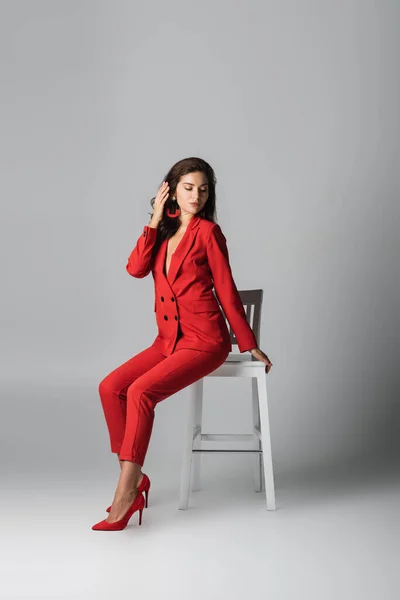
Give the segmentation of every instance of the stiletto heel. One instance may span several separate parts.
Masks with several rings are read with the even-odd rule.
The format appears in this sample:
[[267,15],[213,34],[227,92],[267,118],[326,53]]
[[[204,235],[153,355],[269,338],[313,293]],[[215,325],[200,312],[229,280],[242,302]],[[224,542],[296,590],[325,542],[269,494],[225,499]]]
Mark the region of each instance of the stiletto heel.
[[134,512],[139,511],[139,525],[143,524],[142,523],[142,515],[144,507],[145,501],[142,493],[138,492],[133,502],[124,516],[119,520],[114,522],[110,522],[103,520],[96,524],[92,526],[92,530],[113,531],[120,530],[124,529],[127,525]]
[[[141,482],[137,489],[138,489],[140,493],[144,492],[146,497],[145,504],[146,509],[148,506],[148,497],[149,491],[151,484],[149,477],[145,474],[143,472],[143,477]],[[110,512],[111,508],[111,504],[107,509],[106,507],[106,512]]]

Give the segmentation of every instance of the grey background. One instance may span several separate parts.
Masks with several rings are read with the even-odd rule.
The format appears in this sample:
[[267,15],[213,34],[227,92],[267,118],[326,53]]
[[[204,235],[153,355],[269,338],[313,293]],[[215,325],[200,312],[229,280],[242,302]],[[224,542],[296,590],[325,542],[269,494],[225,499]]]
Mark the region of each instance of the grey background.
[[[108,442],[96,388],[102,376],[153,342],[156,332],[152,303],[153,279],[135,280],[124,271],[127,258],[149,217],[150,201],[169,166],[184,156],[200,155],[210,162],[217,173],[218,218],[227,238],[233,272],[238,289],[264,288],[261,346],[274,363],[268,382],[274,456],[278,468],[397,451],[399,306],[399,135],[398,2],[327,2],[285,2],[204,4],[200,10],[188,10],[186,2],[165,3],[53,2],[2,3],[1,35],[2,284],[2,386],[4,395],[1,458],[7,466],[49,468],[61,460],[66,468],[81,454],[101,464],[107,456]],[[168,468],[173,452],[179,457],[185,391],[159,405],[148,460]],[[208,386],[216,429],[236,430],[249,412],[238,382],[214,381]],[[168,438],[169,456],[160,451]]]
[[[399,457],[399,247],[399,2],[273,0],[262,2],[109,2],[104,1],[0,2],[1,88],[1,377],[2,405],[0,458],[5,485],[63,486],[70,477],[89,487],[106,480],[111,493],[117,473],[116,455],[111,455],[97,385],[108,372],[152,343],[156,334],[152,277],[136,281],[125,272],[126,260],[149,217],[150,201],[168,168],[182,157],[197,155],[209,161],[216,171],[218,220],[227,238],[233,272],[238,289],[264,288],[260,345],[275,365],[267,378],[277,495],[286,475],[358,463],[367,466],[377,458],[386,464]],[[185,390],[159,404],[144,471],[170,485],[177,502],[186,402]],[[205,426],[209,432],[246,432],[250,426],[250,388],[247,381],[206,381]],[[252,481],[251,458],[204,457],[204,475]]]
[[[399,306],[399,133],[398,2],[327,2],[285,2],[204,4],[200,10],[188,10],[186,2],[141,4],[125,2],[2,2],[1,36],[2,142],[2,382],[5,416],[2,420],[2,459],[23,469],[26,460],[51,467],[60,459],[66,468],[80,454],[102,463],[108,444],[96,388],[104,375],[152,342],[157,332],[152,307],[153,279],[135,280],[124,271],[127,258],[148,219],[149,202],[170,165],[184,156],[200,155],[210,162],[217,173],[218,220],[227,238],[233,272],[238,289],[264,288],[261,346],[275,364],[268,379],[274,458],[282,467],[397,451]],[[170,451],[179,454],[185,391],[159,405],[148,461],[169,466],[171,457],[160,451],[167,438]],[[235,431],[249,412],[243,397],[246,386],[220,380],[209,385],[215,427]]]

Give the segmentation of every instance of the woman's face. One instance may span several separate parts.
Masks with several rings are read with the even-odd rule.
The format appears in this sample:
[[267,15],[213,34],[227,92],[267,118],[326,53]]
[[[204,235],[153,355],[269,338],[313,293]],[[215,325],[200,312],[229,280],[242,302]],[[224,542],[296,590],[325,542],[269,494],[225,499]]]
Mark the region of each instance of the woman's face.
[[205,174],[200,172],[194,172],[182,176],[178,183],[175,194],[182,215],[187,214],[195,215],[202,210],[208,198],[208,183]]

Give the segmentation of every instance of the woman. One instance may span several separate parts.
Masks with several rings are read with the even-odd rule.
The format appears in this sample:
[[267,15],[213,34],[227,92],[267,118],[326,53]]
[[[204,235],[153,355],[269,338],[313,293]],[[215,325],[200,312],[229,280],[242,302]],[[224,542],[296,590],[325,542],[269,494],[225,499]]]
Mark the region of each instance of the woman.
[[110,437],[111,451],[118,454],[121,470],[120,477],[108,517],[91,528],[97,530],[117,530],[124,529],[133,513],[139,509],[139,524],[141,524],[145,491],[147,504],[150,479],[140,470],[144,463],[153,425],[156,404],[213,371],[223,364],[232,348],[229,333],[219,302],[235,334],[240,352],[250,351],[254,357],[264,362],[268,373],[272,365],[268,357],[259,349],[253,332],[247,322],[245,312],[231,273],[226,239],[219,225],[215,223],[215,174],[210,165],[200,158],[187,158],[176,163],[170,170],[152,202],[153,212],[150,222],[144,229],[129,257],[126,269],[132,277],[143,278],[152,272],[155,288],[154,308],[158,327],[158,334],[151,346],[136,355],[107,375],[99,385],[99,392]]

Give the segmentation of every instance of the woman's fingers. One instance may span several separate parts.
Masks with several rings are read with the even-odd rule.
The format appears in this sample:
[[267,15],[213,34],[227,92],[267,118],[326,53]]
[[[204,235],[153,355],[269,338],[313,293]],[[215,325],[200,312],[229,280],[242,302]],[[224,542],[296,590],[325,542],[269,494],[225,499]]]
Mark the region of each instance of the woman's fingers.
[[268,357],[262,350],[258,348],[255,353],[257,359],[261,361],[266,365],[265,370],[266,373],[268,373],[273,365],[272,364],[272,363]]
[[272,364],[271,362],[266,355],[264,355],[263,360],[266,366],[265,367],[265,371],[267,374],[270,370],[272,366]]
[[160,187],[156,196],[155,202],[158,204],[164,203],[166,200],[169,194],[169,186],[165,181]]

